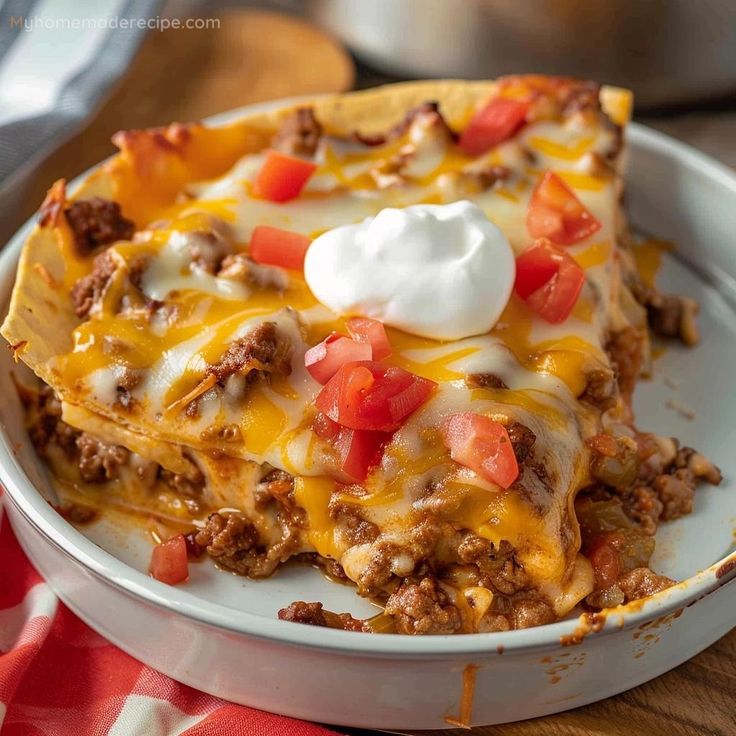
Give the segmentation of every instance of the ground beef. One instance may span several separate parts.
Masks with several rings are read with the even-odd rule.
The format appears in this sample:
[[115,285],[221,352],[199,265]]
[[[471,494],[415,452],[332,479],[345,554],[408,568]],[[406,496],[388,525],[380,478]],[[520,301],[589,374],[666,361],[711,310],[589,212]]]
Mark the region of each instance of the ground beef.
[[323,131],[322,127],[317,120],[311,107],[302,107],[297,109],[282,121],[280,128],[272,142],[273,147],[289,155],[300,156],[310,158],[314,156],[319,144]]
[[589,81],[576,81],[566,87],[561,88],[565,91],[561,95],[562,117],[570,117],[578,114],[582,112],[595,111],[600,110],[600,84]]
[[470,374],[465,377],[465,384],[470,388],[508,389],[508,387],[500,377],[492,373],[473,373],[475,374]]
[[495,592],[507,595],[511,595],[527,587],[529,582],[523,566],[516,557],[516,549],[506,540],[502,540],[497,547],[493,542],[470,532],[465,532],[457,548],[457,557],[460,562],[477,566],[479,573],[478,584]]
[[655,574],[653,571],[646,567],[639,567],[628,572],[618,579],[617,584],[623,593],[625,602],[629,602],[635,600],[654,594],[674,585],[675,581],[667,577]]
[[138,386],[143,376],[142,371],[136,370],[129,368],[124,368],[121,376],[116,387],[117,399],[117,404],[128,411],[134,405],[134,400],[131,391]]
[[79,470],[82,480],[91,483],[99,483],[118,478],[120,467],[128,461],[129,451],[122,446],[110,445],[101,442],[86,433],[83,433],[76,438],[76,445],[79,452]]
[[229,570],[245,575],[250,571],[259,541],[259,537],[256,529],[253,525],[244,515],[237,513],[213,513],[208,518],[204,528],[197,533],[194,540],[197,544],[205,548],[208,554],[221,566]]
[[245,376],[251,381],[266,374],[274,373],[279,375],[288,376],[291,371],[291,350],[290,345],[278,337],[275,322],[264,322],[243,337],[231,343],[221,360],[209,368],[208,373],[215,375],[220,384],[234,374]]
[[87,275],[79,279],[72,288],[71,295],[74,311],[79,318],[87,318],[93,306],[101,300],[112,276],[117,269],[117,265],[108,252],[103,252],[94,259],[92,271]]
[[394,542],[383,540],[373,545],[371,558],[358,577],[357,583],[360,594],[366,596],[373,596],[378,594],[394,576],[394,562],[403,555],[407,555],[406,549],[400,545]]
[[636,484],[632,491],[624,497],[624,507],[628,515],[641,525],[642,529],[649,534],[655,534],[658,520],[669,521],[691,513],[693,506],[694,493],[699,481],[705,481],[717,486],[722,478],[720,470],[702,455],[689,447],[677,448],[674,459],[663,468],[664,472],[657,474],[645,484],[641,483]]
[[641,368],[644,356],[645,336],[641,330],[631,326],[611,335],[606,346],[606,350],[609,356],[616,375],[620,391],[625,400],[630,403]]
[[632,290],[638,301],[646,308],[649,326],[656,335],[667,338],[679,338],[685,345],[692,346],[700,340],[696,320],[699,305],[692,299],[676,295],[663,293],[654,288],[648,287],[638,282]]
[[81,255],[86,255],[98,247],[110,244],[119,240],[127,240],[132,237],[134,230],[134,223],[123,216],[120,205],[116,202],[96,197],[86,200],[82,200],[75,202],[65,209],[65,214],[74,235],[76,245]]
[[256,500],[259,506],[264,507],[271,501],[275,501],[283,508],[291,512],[295,507],[293,496],[294,482],[294,477],[285,471],[278,469],[272,469],[261,480],[256,488],[255,494]]
[[439,181],[442,188],[448,187],[455,198],[471,198],[485,191],[490,190],[511,180],[513,176],[512,170],[504,166],[489,166],[479,169],[469,169],[442,174]]
[[361,632],[371,630],[362,621],[353,617],[347,613],[337,614],[323,609],[323,604],[318,602],[295,601],[279,611],[277,617],[281,620],[304,624]]
[[295,601],[285,608],[279,610],[278,617],[281,620],[310,625],[326,627],[327,625],[323,609],[323,604],[319,602],[313,602]]
[[220,270],[221,265],[231,249],[229,243],[218,233],[214,231],[192,231],[183,235],[186,239],[192,270],[203,272],[214,275]]
[[462,618],[456,606],[450,602],[447,595],[433,578],[425,577],[417,584],[404,581],[397,591],[388,598],[385,609],[386,613],[394,617],[397,633],[404,634],[448,634],[457,633],[462,628]]
[[28,408],[31,412],[32,421],[29,430],[29,435],[34,446],[41,457],[46,457],[49,445],[53,444],[59,447],[69,459],[76,457],[77,449],[76,441],[81,433],[61,420],[61,403],[51,387],[44,386],[32,398]]
[[282,269],[276,267],[259,264],[255,262],[243,253],[227,255],[223,260],[217,275],[219,277],[251,284],[263,288],[273,288],[283,292],[288,286],[288,277]]
[[357,131],[353,133],[353,137],[360,142],[369,146],[379,146],[397,139],[404,135],[418,117],[426,115],[432,115],[438,117],[438,123],[444,126],[450,136],[453,140],[457,139],[457,135],[446,123],[440,112],[438,103],[428,101],[410,110],[406,115],[403,120],[384,133],[380,134],[364,135]]
[[658,523],[663,510],[663,504],[659,499],[657,494],[652,488],[645,486],[638,486],[625,500],[625,506],[626,512],[630,518],[637,522],[643,532],[648,535],[654,535],[658,527]]
[[293,499],[293,477],[281,470],[272,470],[264,477],[256,488],[256,502],[260,508],[265,509],[271,505],[281,532],[281,539],[266,546],[260,544],[259,536],[255,527],[243,514],[228,512],[215,513],[210,515],[204,528],[197,535],[195,539],[219,565],[238,574],[256,578],[269,576],[277,567],[295,554],[300,547],[302,531],[306,525],[306,515]]
[[513,629],[520,629],[552,623],[556,617],[552,608],[546,601],[538,598],[520,598],[512,600],[512,610],[511,623]]
[[204,476],[199,472],[188,476],[180,473],[176,473],[164,468],[160,468],[158,475],[158,479],[176,493],[182,495],[194,498],[201,497],[204,487]]
[[341,534],[349,546],[370,543],[376,540],[380,531],[377,525],[363,518],[360,509],[350,503],[330,503],[330,516],[334,519]]
[[591,370],[587,375],[586,387],[580,397],[580,401],[585,401],[589,403],[603,411],[605,411],[613,407],[616,403],[617,394],[616,389],[617,385],[615,376],[613,372],[609,370],[599,369]]
[[533,431],[524,425],[518,422],[513,422],[506,427],[514,450],[518,463],[523,463],[529,456],[536,441],[536,436]]

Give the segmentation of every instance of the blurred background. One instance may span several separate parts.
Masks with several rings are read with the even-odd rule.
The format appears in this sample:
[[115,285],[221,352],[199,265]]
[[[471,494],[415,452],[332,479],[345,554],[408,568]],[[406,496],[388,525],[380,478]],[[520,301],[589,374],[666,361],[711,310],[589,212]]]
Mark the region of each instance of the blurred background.
[[732,0],[285,0],[236,1],[170,0],[0,0],[0,240],[4,240],[36,209],[51,181],[62,176],[71,178],[114,151],[109,138],[116,130],[192,120],[251,103],[290,96],[340,91],[407,79],[430,77],[489,78],[508,73],[539,72],[583,77],[634,89],[637,103],[637,118],[736,166],[736,2]]

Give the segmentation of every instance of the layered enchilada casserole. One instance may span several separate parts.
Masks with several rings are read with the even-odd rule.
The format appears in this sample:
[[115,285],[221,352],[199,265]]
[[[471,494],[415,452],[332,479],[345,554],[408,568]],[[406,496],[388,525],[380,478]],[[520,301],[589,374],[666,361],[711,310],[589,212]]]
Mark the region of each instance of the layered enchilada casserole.
[[355,631],[434,635],[502,631],[549,623],[578,611],[613,607],[656,593],[675,582],[649,569],[658,523],[690,513],[698,482],[719,483],[719,470],[700,453],[639,427],[631,410],[636,380],[652,370],[651,335],[697,343],[696,303],[657,290],[649,267],[652,245],[636,242],[622,212],[625,130],[632,103],[627,91],[569,79],[520,75],[491,82],[419,82],[330,97],[247,116],[222,128],[193,124],[116,134],[117,153],[71,193],[62,180],[52,186],[23,251],[3,336],[40,382],[17,381],[31,439],[57,484],[61,512],[79,522],[112,508],[157,523],[150,573],[164,583],[185,585],[190,564],[211,558],[221,570],[253,578],[271,576],[285,563],[310,563],[381,607],[367,622],[300,599],[277,613],[281,619]]

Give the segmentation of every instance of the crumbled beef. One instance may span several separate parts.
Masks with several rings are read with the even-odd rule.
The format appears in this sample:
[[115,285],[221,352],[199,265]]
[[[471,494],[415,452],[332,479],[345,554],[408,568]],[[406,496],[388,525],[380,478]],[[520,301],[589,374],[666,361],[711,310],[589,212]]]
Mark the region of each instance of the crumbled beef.
[[227,240],[216,231],[192,231],[181,235],[186,241],[187,250],[190,257],[192,270],[204,272],[210,274],[217,274],[225,257],[229,255],[231,247]]
[[500,377],[492,373],[473,373],[465,376],[465,384],[470,388],[508,389],[508,387]]
[[205,526],[194,538],[219,565],[238,574],[256,578],[269,576],[280,565],[297,552],[301,542],[301,533],[306,523],[304,511],[294,503],[291,477],[281,471],[274,471],[270,480],[260,483],[256,493],[259,506],[265,507],[269,495],[274,504],[276,519],[281,529],[281,538],[267,546],[261,545],[256,527],[242,514],[229,512],[214,513],[209,516]]
[[76,438],[76,445],[79,451],[79,470],[82,480],[92,483],[99,483],[118,478],[120,467],[126,463],[129,457],[129,452],[125,447],[106,444],[85,433],[83,433]]
[[460,631],[462,624],[462,619],[458,609],[450,600],[434,578],[425,577],[417,584],[404,581],[396,592],[389,597],[386,603],[385,612],[394,617],[397,632],[401,634],[451,634]]
[[353,617],[347,613],[337,614],[323,609],[323,604],[318,602],[295,601],[285,608],[279,610],[277,617],[281,620],[310,625],[333,628],[344,630],[361,632],[370,630],[362,621]]
[[508,167],[495,165],[497,166],[490,166],[480,169],[468,169],[454,172],[449,175],[457,193],[462,196],[471,196],[491,189],[510,180],[514,174]]
[[143,376],[142,371],[136,370],[127,367],[124,368],[116,386],[117,400],[117,404],[124,409],[128,410],[132,408],[134,401],[131,391],[138,386]]
[[652,595],[674,585],[675,581],[667,577],[655,574],[653,571],[646,567],[638,567],[626,573],[618,579],[617,584],[623,593],[625,602],[636,600]]
[[28,431],[32,442],[38,453],[42,458],[47,456],[49,446],[53,444],[59,447],[70,460],[76,456],[77,450],[76,441],[81,433],[61,420],[61,403],[51,387],[44,386],[36,393],[29,392],[31,424]]
[[313,602],[295,601],[284,608],[279,610],[278,617],[281,620],[317,626],[326,627],[327,625],[323,609],[323,604],[319,602]]
[[195,498],[201,496],[204,488],[204,476],[198,472],[187,475],[180,473],[175,473],[162,467],[157,475],[159,480],[178,494]]
[[520,629],[552,623],[556,618],[553,610],[547,602],[539,598],[530,598],[517,598],[512,600],[512,612],[511,621],[513,629]]
[[599,98],[600,88],[600,84],[590,81],[576,81],[567,87],[563,87],[564,91],[560,99],[562,110],[562,117],[568,117],[573,116],[582,112],[597,111],[600,109],[600,102]]
[[385,133],[379,134],[364,135],[357,131],[353,132],[353,137],[360,142],[369,146],[378,146],[392,141],[404,135],[418,117],[429,115],[435,115],[448,132],[452,139],[456,139],[457,135],[446,123],[440,112],[438,103],[428,101],[410,110],[406,115],[403,120],[394,126]]
[[71,295],[74,311],[79,318],[87,318],[93,306],[101,300],[111,278],[117,269],[117,265],[108,252],[104,252],[95,257],[92,270],[89,274],[79,279],[72,288]]
[[314,156],[319,144],[323,130],[321,125],[317,120],[311,107],[302,107],[297,109],[282,121],[280,128],[272,142],[273,147],[289,155],[300,156],[310,158]]
[[219,277],[251,284],[263,288],[273,288],[283,292],[288,286],[288,275],[280,268],[256,263],[243,253],[227,255],[223,260],[217,275]]
[[408,556],[404,547],[394,542],[382,540],[373,545],[369,562],[360,573],[357,582],[361,595],[371,596],[379,593],[393,577],[394,573],[395,560]]
[[638,522],[646,533],[651,534],[655,533],[658,520],[674,520],[692,512],[695,489],[701,480],[718,486],[722,478],[720,470],[702,455],[689,447],[684,447],[677,450],[671,462],[645,484],[639,483],[634,487],[632,492],[624,498],[624,507],[631,518]]
[[375,541],[379,535],[380,530],[375,524],[363,518],[360,509],[349,503],[338,503],[330,507],[330,515],[334,518],[342,536],[349,546],[369,543]]
[[651,329],[658,336],[668,338],[678,338],[686,345],[691,346],[696,344],[699,340],[699,332],[697,326],[696,317],[699,309],[696,301],[690,298],[660,292],[657,288],[648,286],[634,274],[629,277],[630,281],[629,286],[636,300],[646,309],[648,322]]
[[698,303],[688,298],[670,294],[663,294],[654,289],[648,289],[644,305],[646,307],[649,326],[656,335],[668,338],[678,338],[686,345],[691,346],[697,344],[699,336],[696,319],[698,311]]
[[237,513],[213,513],[208,518],[204,528],[199,531],[194,538],[195,542],[206,549],[207,553],[223,567],[239,574],[247,574],[252,566],[256,547],[259,541],[259,537],[256,529],[253,525],[244,515]]
[[616,404],[617,394],[617,385],[615,375],[611,370],[596,369],[589,372],[586,377],[587,381],[586,386],[580,397],[580,401],[585,401],[589,403],[603,411],[610,409]]
[[479,573],[479,584],[501,594],[511,595],[526,588],[529,584],[528,578],[522,564],[517,560],[515,548],[506,540],[502,540],[497,547],[492,541],[481,537],[471,532],[465,532],[457,548],[457,555],[460,562],[477,565]]
[[134,223],[123,216],[120,205],[116,202],[96,197],[86,200],[82,200],[72,203],[65,211],[66,216],[73,233],[78,250],[82,255],[86,255],[98,247],[110,244],[119,240],[127,240],[132,237],[134,230]]
[[236,374],[246,376],[250,382],[258,377],[269,374],[288,376],[291,371],[291,352],[290,345],[278,337],[275,322],[263,322],[244,337],[232,342],[220,361],[209,368],[208,372],[216,376],[217,380],[222,383],[229,377]]
[[518,463],[523,463],[529,456],[536,441],[536,436],[533,431],[524,425],[518,422],[513,422],[506,427]]
[[276,501],[282,508],[287,509],[291,512],[295,507],[293,496],[294,482],[293,476],[285,471],[278,469],[273,469],[268,472],[260,481],[256,488],[255,495],[257,503],[261,506],[265,506],[269,501]]
[[692,512],[695,486],[695,480],[687,470],[676,470],[672,475],[665,474],[658,476],[652,484],[652,489],[656,494],[661,504],[660,519],[665,520],[671,520],[679,518]]
[[655,491],[651,488],[647,486],[638,486],[626,498],[624,502],[624,506],[629,517],[637,523],[643,532],[649,535],[654,535],[658,527],[658,523],[663,511],[663,505]]
[[638,329],[632,326],[628,326],[610,336],[607,344],[606,349],[616,373],[620,391],[625,400],[630,403],[644,356],[645,335]]
[[686,446],[678,449],[675,458],[673,462],[673,466],[678,469],[685,469],[697,479],[702,480],[712,485],[719,485],[723,477],[720,469],[703,455],[692,448]]

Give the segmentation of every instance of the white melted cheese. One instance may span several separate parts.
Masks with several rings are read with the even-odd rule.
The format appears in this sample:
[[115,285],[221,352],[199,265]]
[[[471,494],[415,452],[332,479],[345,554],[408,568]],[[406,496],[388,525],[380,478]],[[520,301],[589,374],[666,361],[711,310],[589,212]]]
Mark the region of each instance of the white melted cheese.
[[173,292],[180,292],[188,290],[194,290],[222,298],[246,300],[250,293],[245,284],[228,279],[218,278],[192,263],[191,251],[192,239],[199,234],[174,231],[144,272],[141,282],[142,291],[151,299],[163,301]]

